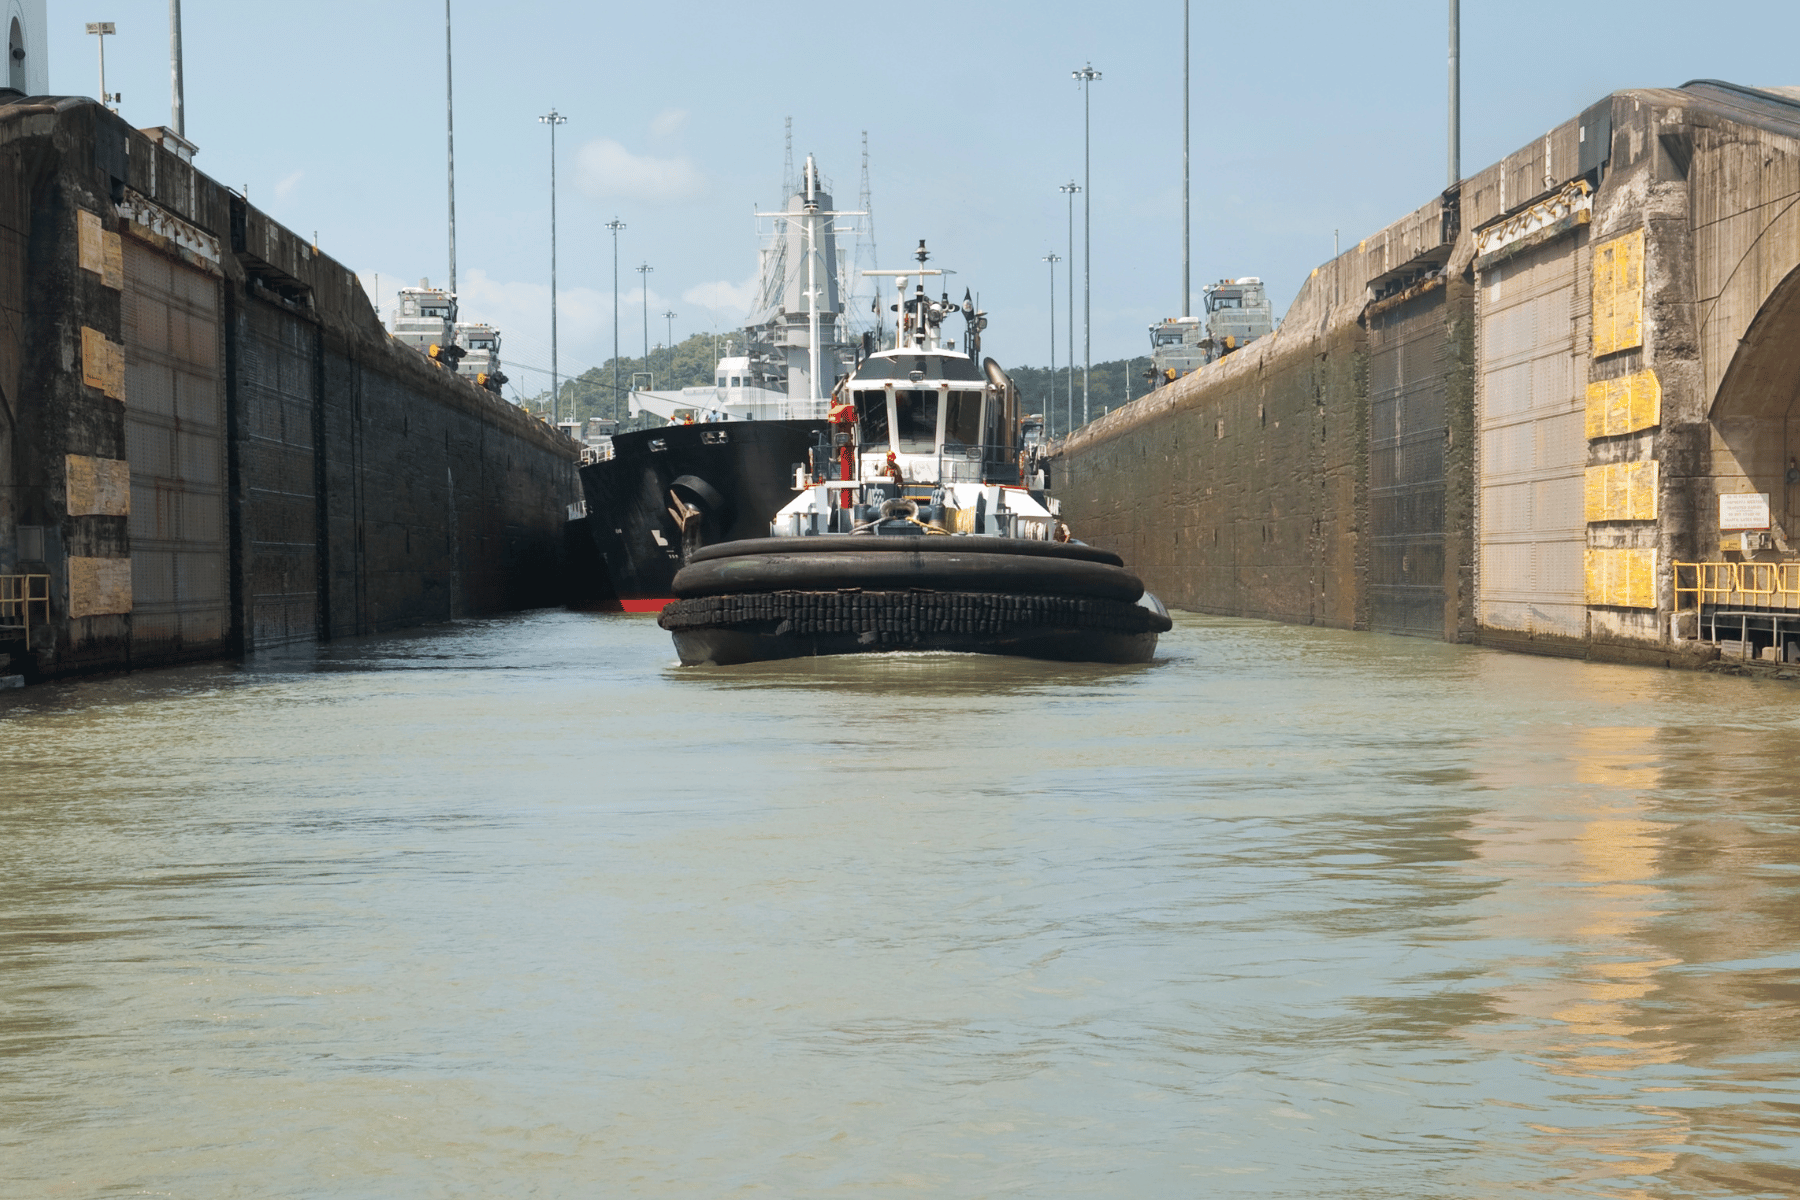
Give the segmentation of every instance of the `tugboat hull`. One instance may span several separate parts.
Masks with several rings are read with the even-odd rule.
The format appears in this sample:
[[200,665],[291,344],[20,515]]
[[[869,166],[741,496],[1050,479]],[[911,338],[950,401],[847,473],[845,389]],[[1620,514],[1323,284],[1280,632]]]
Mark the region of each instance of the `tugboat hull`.
[[996,654],[1068,661],[1135,663],[1149,660],[1170,619],[1137,578],[1122,569],[1116,556],[1090,547],[987,537],[823,537],[762,539],[702,549],[673,581],[678,598],[660,617],[685,665],[725,665],[785,658],[909,650]]

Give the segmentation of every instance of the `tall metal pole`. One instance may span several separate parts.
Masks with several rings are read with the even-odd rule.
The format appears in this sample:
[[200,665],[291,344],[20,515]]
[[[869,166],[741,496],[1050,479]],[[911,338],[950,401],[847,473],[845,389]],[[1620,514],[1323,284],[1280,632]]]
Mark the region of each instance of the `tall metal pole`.
[[1090,63],[1082,69],[1072,73],[1082,88],[1084,99],[1084,248],[1083,262],[1084,286],[1083,323],[1084,328],[1083,425],[1089,421],[1089,387],[1091,371],[1091,83],[1102,78],[1101,73],[1093,69]]
[[1055,328],[1055,291],[1054,280],[1056,263],[1063,260],[1053,252],[1042,259],[1050,265],[1049,300],[1050,402],[1047,407],[1046,420],[1050,427],[1050,435],[1054,436],[1055,375],[1056,371]]
[[556,155],[555,151],[556,127],[568,119],[553,109],[549,113],[539,118],[540,122],[548,125],[550,130],[550,200],[551,254],[551,328],[552,382],[550,412],[552,425],[558,424],[560,384],[557,331],[557,263],[556,240]]
[[621,397],[620,380],[618,233],[627,226],[616,217],[604,226],[612,232],[613,250],[613,357],[614,377],[612,399],[614,422],[619,421]]
[[1183,236],[1182,298],[1181,315],[1185,317],[1191,316],[1191,218],[1190,195],[1190,119],[1191,107],[1190,94],[1191,52],[1190,48],[1191,0],[1184,0],[1184,17],[1183,132],[1183,161],[1182,210]]
[[104,38],[116,34],[116,25],[112,22],[87,22],[86,27],[87,34],[96,36],[98,40],[98,54],[100,93],[99,97],[103,105],[110,110],[115,111],[114,105],[122,99],[121,95],[108,93],[106,88],[104,58]]
[[650,362],[648,328],[648,274],[655,269],[646,263],[635,269],[640,273],[643,304],[644,334],[645,351],[644,356],[645,370],[651,390],[654,386],[654,380]]
[[672,311],[665,311],[662,315],[668,323],[668,330],[669,378],[673,379],[674,371],[674,345],[672,327],[672,322],[678,314]]
[[1073,336],[1074,316],[1073,293],[1073,198],[1084,189],[1072,180],[1066,185],[1061,185],[1060,190],[1068,196],[1068,259],[1072,266],[1068,274],[1068,331],[1069,361],[1066,408],[1067,413],[1066,432],[1074,427],[1073,378]]
[[[446,22],[446,85],[448,192],[448,273],[452,323],[457,317],[456,239],[454,164],[453,93],[451,22],[451,0],[445,0]],[[553,231],[553,263],[552,272],[554,281],[554,235]],[[552,188],[552,203],[554,215],[554,181]],[[554,180],[554,152],[552,158],[552,176]]]
[[1448,29],[1448,125],[1448,188],[1455,188],[1460,181],[1460,1],[1449,0]]
[[172,90],[172,124],[176,134],[185,139],[184,90],[180,0],[170,0],[170,19]]

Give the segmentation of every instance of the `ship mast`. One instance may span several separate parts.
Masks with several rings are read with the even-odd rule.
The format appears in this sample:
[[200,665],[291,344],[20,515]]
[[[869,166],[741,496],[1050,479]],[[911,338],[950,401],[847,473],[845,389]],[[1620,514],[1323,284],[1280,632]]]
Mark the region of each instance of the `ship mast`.
[[818,236],[821,223],[837,217],[860,217],[868,214],[862,211],[821,209],[818,172],[811,154],[805,161],[799,196],[802,206],[799,214],[786,210],[779,212],[755,212],[758,218],[767,217],[776,218],[777,244],[781,241],[781,232],[798,214],[804,229],[804,244],[807,261],[804,293],[807,297],[808,341],[807,363],[810,375],[808,400],[816,402],[824,398],[818,381],[822,365],[817,257],[819,253]]
[[810,388],[810,400],[816,401],[821,398],[819,380],[820,365],[819,326],[817,272],[817,225],[819,218],[815,183],[816,171],[813,158],[809,153],[805,163],[805,210],[808,215],[807,225],[808,243],[808,286],[807,290],[809,327]]

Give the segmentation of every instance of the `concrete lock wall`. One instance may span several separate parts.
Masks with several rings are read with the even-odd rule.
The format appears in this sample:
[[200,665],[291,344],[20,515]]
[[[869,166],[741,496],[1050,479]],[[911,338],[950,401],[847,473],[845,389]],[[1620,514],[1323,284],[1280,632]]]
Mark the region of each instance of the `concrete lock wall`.
[[[1701,661],[1717,652],[1696,639],[1696,620],[1736,602],[1800,613],[1800,212],[1800,89],[1755,90],[1702,81],[1679,88],[1623,92],[1608,97],[1312,273],[1276,334],[1078,430],[1054,449],[1053,474],[1076,535],[1121,551],[1169,603],[1202,611],[1434,636],[1539,652],[1656,662]],[[1720,526],[1720,495],[1771,495],[1772,527],[1751,544]],[[1696,593],[1693,580],[1721,564],[1775,597]]]
[[353,274],[98,105],[78,98],[0,105],[0,482],[0,577],[48,582],[46,602],[0,604],[0,669],[45,676],[181,661],[562,601],[562,525],[577,494],[577,448],[545,425],[388,338]]

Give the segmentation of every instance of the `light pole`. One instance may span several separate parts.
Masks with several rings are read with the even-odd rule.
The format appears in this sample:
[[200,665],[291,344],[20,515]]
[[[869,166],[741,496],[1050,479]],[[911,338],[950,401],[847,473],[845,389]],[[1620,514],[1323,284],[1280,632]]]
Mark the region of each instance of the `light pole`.
[[[451,0],[445,0],[446,20],[446,89],[447,145],[448,225],[448,269],[453,341],[455,320],[457,315],[456,240],[454,165],[453,88],[451,22]],[[552,272],[554,280],[554,235],[553,231]],[[554,151],[552,151],[552,176],[554,179]],[[554,215],[554,183],[552,189],[552,210]]]
[[650,345],[648,335],[648,275],[655,269],[646,263],[635,269],[640,273],[643,304],[644,334],[644,354],[645,372],[649,379],[650,388],[655,388],[650,361]]
[[1046,420],[1050,427],[1049,433],[1054,437],[1055,363],[1055,291],[1054,280],[1056,263],[1063,259],[1053,252],[1042,259],[1050,265],[1049,301],[1050,305],[1049,328],[1050,363],[1050,402],[1047,407]]
[[1453,189],[1460,183],[1460,0],[1449,0],[1448,25],[1449,44],[1448,49],[1449,96],[1448,111],[1448,188]]
[[613,347],[614,385],[612,395],[613,417],[616,424],[620,419],[620,377],[618,257],[618,233],[627,226],[616,217],[604,226],[612,233],[613,249],[613,322],[614,342]]
[[185,139],[184,97],[181,28],[180,0],[170,0],[172,95],[172,122],[176,135]]
[[1067,384],[1067,420],[1065,432],[1074,427],[1073,414],[1073,330],[1074,316],[1073,293],[1073,201],[1075,194],[1082,192],[1083,188],[1072,180],[1058,189],[1068,196],[1068,260],[1072,264],[1068,277],[1068,286],[1069,372]]
[[1186,318],[1191,315],[1190,234],[1190,108],[1190,41],[1191,7],[1190,0],[1184,0],[1184,36],[1183,121],[1183,185],[1182,189],[1183,233],[1182,304],[1181,315]]
[[1093,69],[1090,64],[1071,73],[1082,89],[1084,100],[1084,189],[1087,193],[1084,199],[1084,317],[1083,424],[1087,423],[1089,410],[1089,378],[1091,371],[1091,83],[1102,79],[1101,73]]
[[104,61],[104,37],[116,34],[116,27],[114,22],[87,22],[86,32],[97,37],[99,45],[99,70],[100,96],[103,106],[116,111],[115,105],[123,100],[121,94],[109,94],[106,89]]
[[672,311],[665,311],[662,315],[668,323],[668,334],[669,362],[670,370],[668,374],[669,378],[673,378],[674,370],[674,345],[672,329],[672,321],[678,314]]
[[553,107],[550,113],[539,117],[540,122],[549,126],[550,132],[551,302],[551,323],[552,381],[550,413],[552,426],[557,425],[560,380],[558,370],[557,321],[556,234],[555,134],[557,126],[566,122],[567,118],[558,113]]

